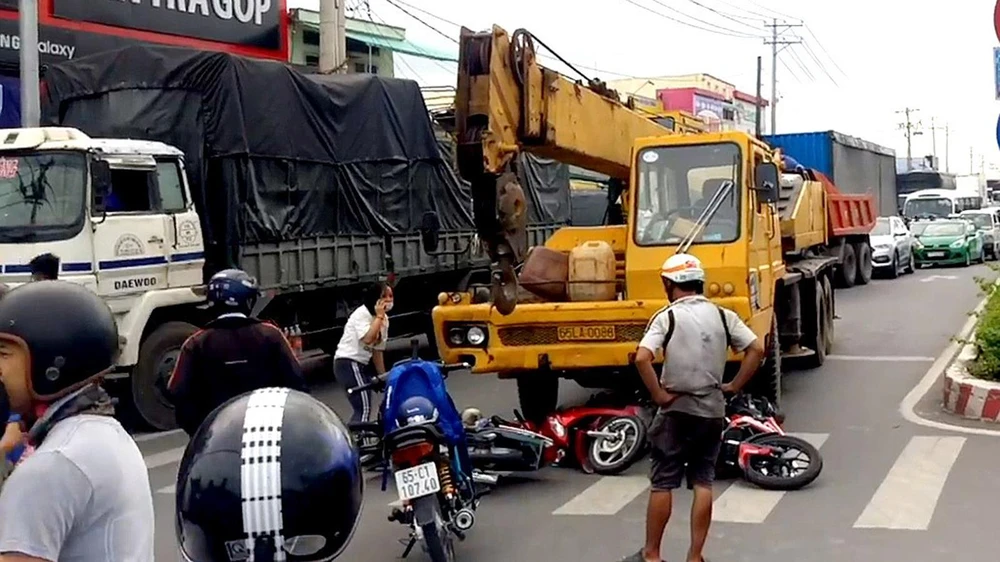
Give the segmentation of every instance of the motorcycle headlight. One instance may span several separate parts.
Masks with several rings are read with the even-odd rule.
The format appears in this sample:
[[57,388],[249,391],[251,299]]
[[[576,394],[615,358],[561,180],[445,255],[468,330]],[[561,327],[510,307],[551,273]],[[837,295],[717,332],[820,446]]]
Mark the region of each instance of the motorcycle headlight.
[[955,241],[950,245],[951,248],[955,248],[956,249],[961,248],[965,245],[966,241],[964,239],[960,239]]
[[481,345],[486,341],[486,336],[485,332],[482,328],[478,327],[472,327],[467,330],[466,338],[470,345],[477,346]]

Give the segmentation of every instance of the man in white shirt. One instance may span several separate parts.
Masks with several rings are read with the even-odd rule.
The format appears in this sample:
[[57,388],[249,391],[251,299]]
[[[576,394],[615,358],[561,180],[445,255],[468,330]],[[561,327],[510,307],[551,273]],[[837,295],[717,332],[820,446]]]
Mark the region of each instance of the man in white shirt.
[[[734,312],[717,306],[703,295],[705,275],[699,259],[687,254],[674,254],[663,264],[661,275],[670,304],[656,313],[650,321],[637,350],[635,364],[653,400],[660,407],[650,427],[649,438],[652,445],[651,490],[647,513],[646,542],[642,550],[625,560],[632,562],[659,562],[663,534],[672,510],[672,490],[679,488],[684,476],[694,493],[691,518],[691,543],[687,558],[688,562],[703,562],[702,554],[711,521],[715,468],[724,427],[725,407],[724,392],[738,392],[756,371],[763,357],[764,349],[757,337]],[[745,353],[739,372],[731,383],[723,384],[728,347]],[[664,363],[659,378],[652,366],[656,351],[664,351]]]
[[[388,336],[388,323],[387,313],[393,306],[393,297],[391,289],[382,283],[375,283],[367,288],[363,297],[363,304],[353,311],[344,327],[343,333],[334,356],[334,373],[338,383],[346,390],[366,383],[371,379],[369,363],[373,362],[377,375],[385,372],[384,358],[383,353]],[[369,420],[371,409],[371,391],[368,390],[347,395],[354,411],[349,422],[354,423]]]

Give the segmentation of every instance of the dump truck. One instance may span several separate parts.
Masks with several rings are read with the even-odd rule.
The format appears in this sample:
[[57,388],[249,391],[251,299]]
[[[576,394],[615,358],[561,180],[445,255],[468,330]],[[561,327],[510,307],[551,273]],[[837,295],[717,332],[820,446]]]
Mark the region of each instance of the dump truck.
[[[870,196],[844,196],[820,173],[805,169],[781,170],[781,153],[755,137],[736,131],[679,135],[652,124],[646,115],[628,109],[600,81],[575,82],[537,64],[530,32],[520,29],[511,36],[496,26],[488,32],[461,31],[457,107],[459,169],[472,187],[479,236],[493,262],[490,284],[461,292],[442,292],[432,314],[438,350],[445,361],[469,361],[474,372],[516,379],[521,410],[529,418],[540,418],[556,407],[559,379],[569,379],[590,388],[634,388],[641,383],[633,366],[637,345],[651,316],[667,304],[660,277],[660,265],[683,246],[702,261],[707,274],[706,295],[719,305],[735,311],[765,343],[768,355],[747,390],[781,403],[782,360],[795,357],[820,366],[834,343],[833,273],[839,262],[838,249],[865,243],[875,218]],[[596,282],[613,284],[610,298],[585,300],[527,298],[515,272],[527,252],[522,231],[524,204],[508,168],[514,156],[523,151],[540,153],[567,163],[607,174],[621,190],[621,223],[594,227],[563,227],[544,243],[544,248],[568,255],[581,246],[607,244],[613,253],[612,273]],[[733,376],[742,354],[730,354],[728,376]],[[595,279],[556,279],[557,284],[594,283]]]

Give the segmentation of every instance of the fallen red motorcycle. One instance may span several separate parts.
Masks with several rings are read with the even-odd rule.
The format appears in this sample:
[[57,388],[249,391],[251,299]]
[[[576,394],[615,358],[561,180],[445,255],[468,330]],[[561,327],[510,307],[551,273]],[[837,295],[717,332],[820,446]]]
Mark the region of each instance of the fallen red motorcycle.
[[601,396],[597,396],[589,404],[557,410],[540,423],[524,419],[520,412],[515,410],[516,421],[508,421],[493,415],[492,419],[495,424],[521,428],[547,437],[553,443],[543,451],[545,464],[561,466],[576,466],[588,473],[611,475],[623,472],[644,456],[648,449],[647,432],[650,415],[648,408],[640,404],[599,404]]
[[823,461],[818,449],[803,439],[786,434],[782,426],[783,418],[779,415],[775,406],[765,398],[741,394],[727,400],[726,427],[722,435],[722,446],[718,459],[717,472],[721,475],[739,473],[748,481],[764,489],[779,490],[793,490],[801,488],[813,482],[822,471]]

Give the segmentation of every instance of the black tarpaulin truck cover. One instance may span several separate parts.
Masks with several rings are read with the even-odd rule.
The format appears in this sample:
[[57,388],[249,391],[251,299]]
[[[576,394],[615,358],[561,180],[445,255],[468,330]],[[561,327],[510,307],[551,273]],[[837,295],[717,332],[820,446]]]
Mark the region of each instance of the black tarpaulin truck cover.
[[439,151],[421,93],[415,82],[364,75],[306,76],[280,63],[247,59],[226,54],[169,47],[133,46],[56,65],[46,71],[47,94],[43,111],[43,123],[76,127],[95,137],[122,137],[163,141],[184,151],[196,206],[203,218],[208,253],[233,263],[240,242],[270,242],[320,235],[343,234],[384,235],[416,231],[426,210],[436,211],[445,230],[472,229],[469,195]]

